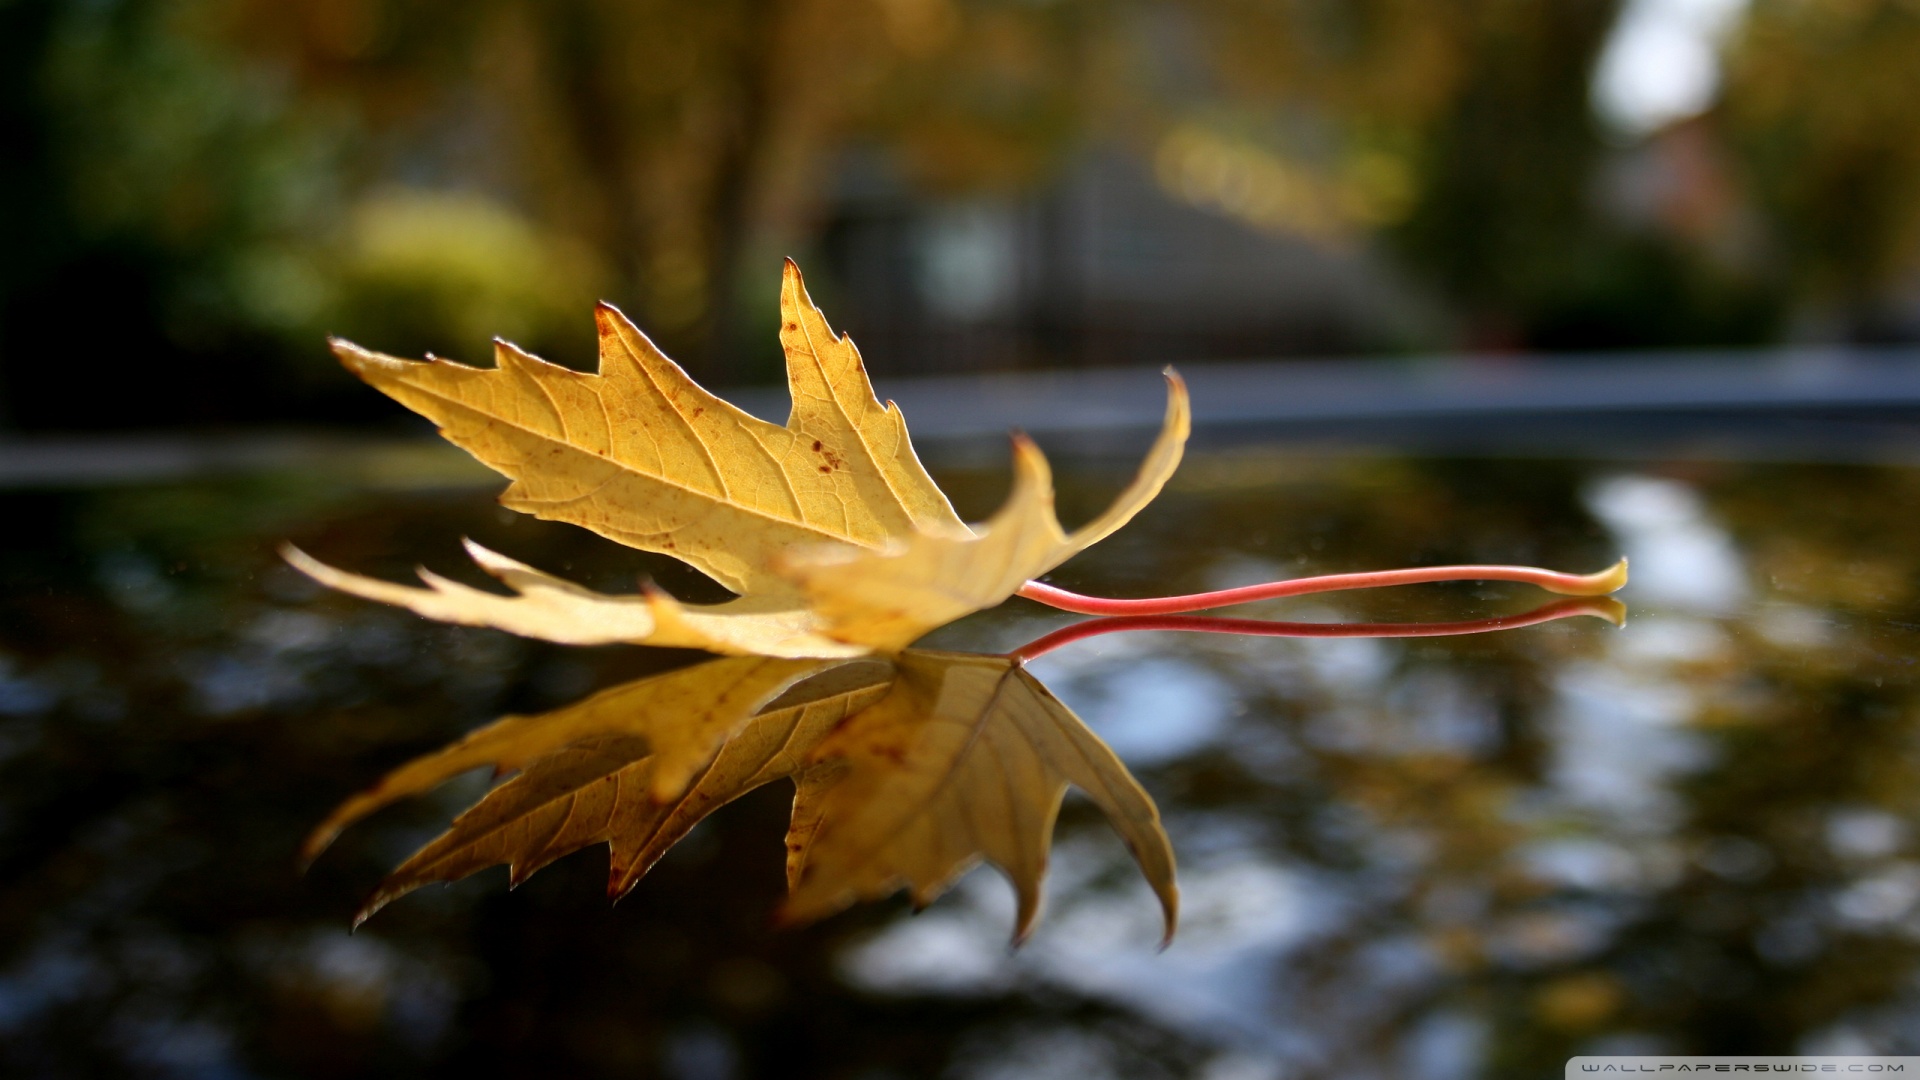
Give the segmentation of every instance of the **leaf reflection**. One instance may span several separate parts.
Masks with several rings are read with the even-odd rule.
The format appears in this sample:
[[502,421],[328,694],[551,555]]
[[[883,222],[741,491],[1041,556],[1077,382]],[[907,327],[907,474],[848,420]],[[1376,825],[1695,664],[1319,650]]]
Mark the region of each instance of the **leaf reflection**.
[[[1181,934],[1158,954],[1161,914],[1095,805],[1069,797],[1055,826],[1041,929],[1009,958],[1016,896],[994,873],[972,873],[917,918],[871,903],[809,930],[773,932],[792,788],[772,782],[705,819],[612,911],[597,850],[561,859],[509,894],[500,870],[407,896],[349,937],[345,918],[385,874],[486,793],[481,774],[388,809],[351,830],[302,881],[287,854],[338,797],[504,713],[536,714],[689,659],[637,648],[566,649],[325,595],[270,554],[283,535],[391,577],[416,562],[464,565],[450,538],[465,533],[606,590],[629,588],[637,566],[581,531],[504,525],[488,492],[380,496],[311,475],[5,498],[18,520],[0,624],[0,1075],[153,1075],[155,1047],[227,1050],[181,1070],[298,1077],[480,1074],[644,1076],[696,1033],[735,1048],[743,1075],[1106,1075],[1032,1065],[1062,1046],[1105,1055],[1117,1075],[1324,1076],[1465,1075],[1521,1080],[1602,1044],[1703,1053],[1787,1053],[1849,1040],[1893,1054],[1915,1046],[1920,683],[1920,472],[1907,468],[1759,465],[1683,470],[1527,463],[1315,459],[1248,453],[1199,459],[1204,490],[1182,489],[1061,583],[1086,592],[1195,591],[1352,565],[1521,559],[1580,566],[1620,547],[1635,559],[1632,626],[1616,635],[1588,619],[1455,639],[1278,641],[1225,634],[1117,633],[1055,650],[1027,667],[1112,747],[1155,800],[1179,858]],[[1519,591],[1436,586],[1274,606],[1276,618],[1431,621],[1481,613]],[[1067,619],[1016,603],[952,628],[937,647],[1002,653]],[[1070,521],[1098,510],[1100,473],[1062,483]],[[953,483],[980,507],[1001,497],[997,466]],[[1703,595],[1699,580],[1739,581],[1741,595]],[[666,563],[638,565],[680,590]],[[1149,1051],[1169,1065],[1129,1071]]]
[[356,926],[391,901],[427,883],[454,881],[495,865],[509,866],[513,885],[566,854],[605,842],[611,849],[608,895],[622,896],[706,815],[762,785],[787,778],[797,787],[787,837],[789,899],[782,920],[802,923],[904,889],[924,908],[976,863],[989,862],[1007,875],[1019,898],[1014,943],[1025,941],[1038,919],[1055,821],[1069,785],[1091,797],[1120,835],[1162,906],[1165,942],[1172,941],[1179,907],[1172,848],[1154,803],[1112,749],[1026,670],[1025,661],[1093,635],[1139,630],[1179,630],[1289,637],[1425,637],[1490,632],[1583,615],[1622,624],[1624,604],[1602,597],[1566,599],[1514,616],[1427,623],[1323,624],[1176,616],[1140,616],[1090,620],[1049,634],[1004,655],[908,650],[887,660],[807,661],[728,656],[627,683],[542,715],[508,717],[395,770],[331,814],[306,842],[308,860],[328,846],[343,827],[388,804],[480,765],[520,774],[495,789],[390,875],[356,914]]

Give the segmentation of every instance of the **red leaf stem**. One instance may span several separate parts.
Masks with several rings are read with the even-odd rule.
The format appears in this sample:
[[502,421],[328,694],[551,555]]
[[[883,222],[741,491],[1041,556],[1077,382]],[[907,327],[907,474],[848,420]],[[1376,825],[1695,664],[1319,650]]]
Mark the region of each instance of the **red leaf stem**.
[[1616,591],[1627,582],[1627,564],[1625,558],[1606,570],[1582,576],[1532,567],[1497,565],[1461,565],[1340,574],[1309,577],[1181,596],[1123,599],[1086,596],[1031,580],[1018,590],[1019,595],[1051,607],[1082,614],[1109,616],[1163,615],[1197,611],[1263,600],[1328,592],[1424,583],[1456,581],[1509,581],[1533,584],[1549,591],[1570,596],[1602,596]]

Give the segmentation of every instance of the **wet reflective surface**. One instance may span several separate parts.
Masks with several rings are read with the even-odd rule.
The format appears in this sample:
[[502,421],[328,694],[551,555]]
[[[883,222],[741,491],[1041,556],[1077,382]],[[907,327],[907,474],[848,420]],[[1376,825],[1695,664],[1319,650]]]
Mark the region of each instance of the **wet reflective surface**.
[[[1451,562],[1519,562],[1590,571],[1624,551],[1635,564],[1624,631],[1585,618],[1477,637],[1404,641],[1252,639],[1150,632],[1089,639],[1035,660],[1034,672],[1116,748],[1159,802],[1180,859],[1183,928],[1161,954],[1154,901],[1097,810],[1070,796],[1057,838],[1046,918],[1025,950],[1008,953],[1012,893],[985,869],[917,918],[900,902],[866,906],[802,931],[773,930],[788,788],[767,787],[704,822],[617,908],[605,905],[603,852],[574,854],[509,893],[502,870],[406,896],[349,936],[348,917],[384,874],[486,788],[476,775],[356,826],[302,879],[292,865],[298,840],[333,804],[393,765],[502,713],[540,710],[694,657],[643,649],[566,649],[423,620],[318,589],[275,561],[284,538],[336,564],[400,579],[416,561],[476,583],[459,536],[602,589],[625,590],[644,572],[691,598],[718,598],[687,574],[569,527],[527,521],[492,505],[493,484],[449,484],[439,466],[303,468],[194,483],[0,493],[10,527],[0,541],[0,1074],[31,1076],[285,1077],[487,1075],[722,1077],[1525,1077],[1553,1075],[1573,1052],[1920,1052],[1920,702],[1913,671],[1920,648],[1920,470],[1893,466],[1427,459],[1245,447],[1195,455],[1154,507],[1050,580],[1104,596],[1189,592],[1299,574]],[[1544,597],[1522,585],[1421,587],[1256,605],[1233,613],[1292,619],[1450,620],[1525,611]],[[1017,600],[929,638],[936,648],[1004,651],[1072,619]],[[1124,482],[1125,451],[1113,467],[1062,462],[1063,519],[1084,519]],[[966,517],[983,517],[1005,489],[1003,469],[941,473]]]

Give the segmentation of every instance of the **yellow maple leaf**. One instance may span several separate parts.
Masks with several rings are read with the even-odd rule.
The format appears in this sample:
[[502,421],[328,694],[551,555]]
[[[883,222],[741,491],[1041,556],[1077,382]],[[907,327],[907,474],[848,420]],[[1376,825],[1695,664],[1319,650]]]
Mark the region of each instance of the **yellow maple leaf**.
[[445,621],[486,626],[568,644],[623,642],[700,648],[724,654],[828,658],[902,649],[930,629],[1006,599],[1022,585],[1125,523],[1158,492],[1177,463],[1189,427],[1185,388],[1170,372],[1168,421],[1138,479],[1105,514],[1069,537],[1055,521],[1045,461],[1030,443],[1017,441],[1015,493],[982,533],[965,527],[914,455],[899,408],[876,400],[856,347],[829,327],[790,260],[781,286],[781,334],[793,407],[785,427],[757,420],[704,390],[610,305],[599,307],[600,371],[588,375],[541,361],[501,341],[493,369],[397,359],[336,340],[336,355],[367,382],[439,424],[442,434],[512,480],[500,500],[510,508],[587,527],[621,543],[683,559],[741,596],[721,605],[687,605],[656,590],[628,597],[598,594],[469,543],[475,561],[515,591],[510,597],[475,589],[423,571],[424,590],[341,571],[288,547],[289,562],[329,586]]
[[1179,377],[1168,370],[1169,401],[1163,429],[1135,479],[1104,514],[1068,535],[1056,518],[1050,467],[1036,446],[1022,436],[1014,439],[1014,488],[1002,508],[970,537],[919,533],[878,551],[848,547],[803,549],[782,556],[780,570],[800,584],[824,634],[836,640],[888,651],[903,648],[930,630],[965,615],[1000,604],[1027,583],[1120,528],[1157,495],[1179,463],[1190,426],[1187,394]]
[[[609,890],[619,896],[703,816],[754,787],[786,776],[797,788],[788,836],[789,919],[810,919],[905,888],[924,905],[981,859],[1002,868],[1018,894],[1017,942],[1033,929],[1056,816],[1069,786],[1086,792],[1118,830],[1161,904],[1170,938],[1178,914],[1173,855],[1153,803],[1112,751],[1025,670],[1022,659],[1054,646],[1056,634],[1002,657],[909,650],[925,632],[1021,593],[1070,610],[1151,615],[1343,588],[1461,579],[1524,581],[1583,596],[1614,591],[1624,582],[1625,564],[1595,575],[1569,575],[1527,567],[1446,567],[1305,579],[1182,597],[1128,601],[1081,597],[1031,581],[1122,526],[1159,493],[1179,462],[1190,427],[1186,388],[1170,370],[1165,425],[1136,478],[1105,513],[1070,533],[1057,521],[1049,465],[1031,441],[1015,438],[1013,488],[1004,506],[978,529],[963,525],[915,457],[899,409],[876,399],[852,342],[832,332],[789,261],[780,298],[792,413],[785,427],[756,420],[701,389],[612,307],[599,308],[601,371],[586,375],[539,361],[502,342],[495,369],[393,359],[336,341],[339,357],[371,384],[438,422],[444,435],[512,479],[501,500],[511,508],[585,526],[625,544],[681,558],[741,595],[721,605],[686,605],[653,588],[628,597],[599,594],[468,542],[474,561],[513,591],[498,595],[421,571],[425,589],[344,573],[289,547],[289,562],[327,585],[447,622],[487,626],[572,645],[627,642],[707,649],[724,657],[614,688],[549,714],[507,717],[397,769],[332,812],[305,844],[311,860],[350,822],[477,766],[516,773],[387,879],[359,917],[412,889],[506,862],[516,882],[565,853],[605,841],[613,850]],[[1465,632],[1438,623],[1409,632]]]
[[295,567],[323,584],[361,597],[405,607],[427,617],[456,624],[493,627],[526,636],[572,645],[634,643],[702,649],[723,654],[795,658],[856,656],[869,651],[866,647],[835,640],[817,632],[818,620],[814,613],[786,598],[746,597],[720,605],[684,605],[655,587],[631,596],[606,595],[546,574],[469,541],[465,546],[478,565],[514,590],[514,596],[504,596],[455,582],[422,568],[418,572],[429,588],[411,587],[337,570],[288,545],[281,553]]

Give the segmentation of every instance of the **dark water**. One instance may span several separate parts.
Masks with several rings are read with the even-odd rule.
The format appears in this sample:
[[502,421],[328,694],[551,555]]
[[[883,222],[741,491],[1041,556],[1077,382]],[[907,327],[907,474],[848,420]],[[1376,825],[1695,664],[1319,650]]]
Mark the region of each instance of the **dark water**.
[[[475,777],[356,826],[303,879],[292,865],[297,840],[334,803],[387,768],[504,712],[542,710],[692,656],[631,648],[568,649],[446,626],[320,590],[275,562],[272,546],[286,538],[339,565],[398,578],[420,560],[468,581],[459,536],[608,590],[646,573],[691,596],[699,581],[575,529],[517,518],[492,505],[492,484],[449,486],[413,465],[333,464],[166,486],[4,492],[0,677],[0,1075],[35,1077],[970,1077],[1540,1077],[1576,1052],[1920,1052],[1920,694],[1920,470],[1891,467],[1454,460],[1236,449],[1191,458],[1171,491],[1130,527],[1056,574],[1059,585],[1115,595],[1181,592],[1305,573],[1471,560],[1595,570],[1623,551],[1635,559],[1626,630],[1584,619],[1477,637],[1410,641],[1244,639],[1159,633],[1096,638],[1041,658],[1034,671],[1117,747],[1161,805],[1181,861],[1184,926],[1160,954],[1153,901],[1099,814],[1071,798],[1058,834],[1046,921],[1024,951],[1009,954],[1010,890],[986,869],[916,918],[899,902],[869,905],[805,930],[774,930],[787,788],[767,787],[704,823],[616,908],[604,902],[604,850],[575,854],[509,893],[502,870],[403,898],[351,936],[347,918],[380,877],[485,788]],[[1377,620],[1457,619],[1525,610],[1541,597],[1523,586],[1431,586],[1257,606],[1237,614]],[[1019,600],[937,634],[939,647],[1004,650],[1067,620]],[[1065,468],[1063,518],[1084,518],[1122,482],[1117,470]],[[971,518],[990,510],[1005,482],[993,468],[942,475]]]

